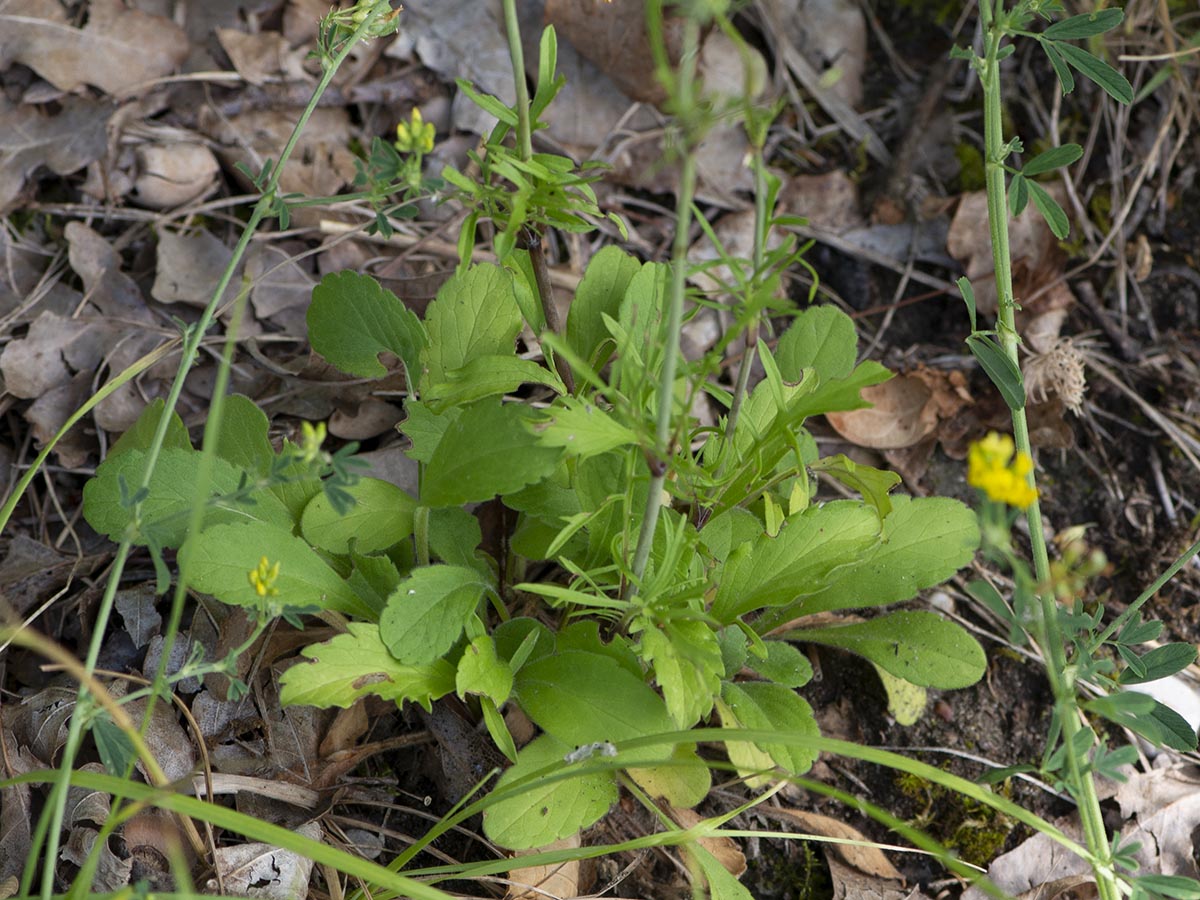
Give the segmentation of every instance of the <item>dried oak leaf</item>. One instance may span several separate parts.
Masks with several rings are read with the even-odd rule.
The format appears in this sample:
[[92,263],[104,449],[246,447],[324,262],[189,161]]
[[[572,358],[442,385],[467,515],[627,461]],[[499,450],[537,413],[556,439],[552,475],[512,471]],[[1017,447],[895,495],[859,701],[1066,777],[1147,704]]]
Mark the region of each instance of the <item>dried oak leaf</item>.
[[72,91],[87,83],[115,95],[141,83],[173,72],[187,56],[189,46],[185,33],[169,19],[128,8],[118,0],[93,0],[88,6],[88,22],[81,28],[73,27],[61,3],[56,0],[0,0],[0,70],[16,62],[28,66],[60,90]]
[[[106,149],[106,126],[110,113],[103,105],[72,97],[62,98],[60,111],[53,115],[45,115],[28,106],[11,106],[0,96],[0,215],[12,208],[28,176],[43,164],[59,175],[67,175],[80,170],[101,157]],[[4,16],[0,11],[0,62],[3,62]]]
[[922,378],[913,375],[901,375],[881,384],[862,389],[862,398],[873,405],[868,408],[827,414],[826,418],[840,435],[858,446],[876,449],[898,449],[913,446],[935,430],[938,420],[938,407],[933,393]]

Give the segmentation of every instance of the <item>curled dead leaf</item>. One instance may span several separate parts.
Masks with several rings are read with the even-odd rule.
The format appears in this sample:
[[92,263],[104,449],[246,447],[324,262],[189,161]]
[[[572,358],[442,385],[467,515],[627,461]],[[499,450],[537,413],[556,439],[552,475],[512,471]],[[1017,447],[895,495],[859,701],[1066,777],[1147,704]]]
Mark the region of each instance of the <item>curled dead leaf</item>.
[[[509,873],[511,883],[505,896],[507,900],[544,900],[548,897],[573,898],[580,894],[581,862],[577,860],[546,865],[515,868]],[[577,833],[529,853],[580,848],[581,836]]]
[[840,435],[856,445],[873,449],[900,449],[913,446],[935,430],[938,419],[938,410],[934,395],[922,378],[914,375],[904,375],[862,390],[862,398],[874,405],[869,408],[827,414],[826,418]]

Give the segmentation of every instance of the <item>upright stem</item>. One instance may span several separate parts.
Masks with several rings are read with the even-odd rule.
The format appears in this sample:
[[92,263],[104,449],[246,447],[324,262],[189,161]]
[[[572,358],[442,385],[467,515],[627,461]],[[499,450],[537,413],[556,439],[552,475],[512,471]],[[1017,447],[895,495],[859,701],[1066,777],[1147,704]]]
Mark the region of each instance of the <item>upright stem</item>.
[[[517,149],[522,161],[529,161],[533,155],[532,142],[532,124],[530,114],[530,100],[527,86],[522,42],[515,0],[503,0],[505,26],[513,72],[517,117]],[[529,252],[539,298],[548,330],[557,335],[562,333],[563,326],[553,294],[553,289],[542,243],[542,235],[535,226],[526,226],[518,237],[521,245]],[[568,392],[575,393],[573,374],[568,363],[561,359],[551,359]]]
[[[986,47],[981,77],[984,93],[985,172],[990,232],[998,300],[998,342],[1013,363],[1019,366],[1006,196],[999,51],[1004,37],[996,22],[992,0],[981,0],[980,6]],[[1071,749],[1081,726],[1074,678],[1069,674],[1063,636],[1059,624],[1057,603],[1051,590],[1040,594],[1041,619],[1038,638],[1047,657],[1047,670],[1062,728],[1069,782],[1078,807],[1086,843],[1097,859],[1111,859],[1107,836],[1092,774]],[[1040,586],[1049,584],[1049,563],[1039,503],[1036,499],[1026,510],[1035,575]],[[1095,866],[1095,872],[1100,900],[1117,900],[1120,894],[1111,866]],[[1031,454],[1030,436],[1024,408],[1011,411],[1016,451]],[[1035,472],[1028,475],[1030,485],[1036,487]]]
[[647,564],[662,504],[662,495],[672,456],[671,424],[688,263],[687,259],[692,205],[695,193],[697,172],[694,157],[690,152],[693,135],[691,120],[693,109],[696,59],[699,43],[699,24],[689,17],[684,24],[683,54],[675,84],[676,113],[681,119],[679,155],[680,173],[677,194],[677,219],[673,245],[670,291],[668,298],[668,315],[663,348],[664,357],[658,385],[655,454],[651,462],[651,480],[632,566],[635,581],[640,581]]
[[[754,178],[755,220],[753,255],[752,259],[753,283],[757,283],[765,263],[766,244],[768,232],[767,187],[767,175],[761,147],[756,147],[752,162]],[[732,449],[741,408],[748,392],[748,382],[756,355],[756,347],[760,333],[761,315],[757,309],[753,314],[745,337],[745,347],[740,364],[726,427],[725,447],[727,452]],[[725,461],[728,457],[723,452],[718,474],[723,471]],[[748,302],[754,302],[753,295],[748,295]]]

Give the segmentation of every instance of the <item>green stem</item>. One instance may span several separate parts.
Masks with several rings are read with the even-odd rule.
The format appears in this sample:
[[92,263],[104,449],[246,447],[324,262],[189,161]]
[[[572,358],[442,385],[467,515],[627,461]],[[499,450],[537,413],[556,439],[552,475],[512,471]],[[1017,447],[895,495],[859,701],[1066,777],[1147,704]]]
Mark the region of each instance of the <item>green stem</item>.
[[[985,170],[990,232],[998,300],[998,341],[1013,363],[1019,366],[1006,196],[999,50],[1005,38],[995,20],[992,0],[981,0],[980,7],[985,37],[985,54],[981,76],[984,92]],[[1063,730],[1062,739],[1067,748],[1074,747],[1073,738],[1082,728],[1073,677],[1069,676],[1063,636],[1059,624],[1057,603],[1052,591],[1045,589],[1050,580],[1049,561],[1039,504],[1036,498],[1026,511],[1036,581],[1042,586],[1039,638],[1047,659],[1046,671],[1051,684]],[[1100,864],[1094,866],[1100,900],[1117,900],[1120,894],[1111,866],[1106,864],[1111,855],[1093,777],[1076,753],[1066,752],[1067,776],[1077,803],[1085,841]],[[1031,455],[1030,435],[1024,408],[1012,411],[1014,441],[1017,451]],[[1030,485],[1036,487],[1035,472],[1028,475]]]
[[[752,162],[754,179],[755,221],[751,285],[756,285],[763,272],[769,223],[767,205],[767,175],[761,147],[756,147]],[[726,428],[726,451],[732,450],[741,408],[748,392],[748,382],[756,355],[756,347],[760,332],[761,314],[756,310],[753,314],[747,331],[744,350],[737,377]],[[752,287],[747,293],[747,302],[752,304],[755,300]],[[718,476],[724,468],[725,457],[723,453],[722,463],[718,470]]]
[[[533,157],[530,105],[519,24],[515,0],[504,0],[504,17],[516,95],[517,131],[517,149],[521,159],[527,162]],[[520,243],[529,253],[535,279],[535,285],[548,329],[557,336],[563,334],[563,326],[554,297],[548,266],[542,244],[542,233],[534,225],[526,225],[519,236]],[[564,383],[568,394],[574,394],[575,385],[572,371],[567,361],[552,357],[546,350],[548,358]]]
[[504,21],[510,57],[513,69],[513,78],[516,95],[516,109],[518,118],[517,135],[517,149],[522,160],[527,161],[532,157],[532,131],[529,113],[529,97],[526,78],[523,49],[515,0],[503,0]]
[[[222,298],[258,227],[270,211],[284,166],[294,151],[301,133],[340,66],[387,6],[380,3],[345,41],[335,57],[324,66],[322,76],[271,173],[262,195],[256,204],[224,272],[200,318],[185,334],[180,365],[167,397],[163,411],[145,455],[146,465],[139,488],[148,488],[161,453],[171,415],[177,406],[186,375],[194,363],[204,336],[214,319]],[[48,900],[53,893],[55,869],[60,845],[60,829],[56,823],[63,822],[72,767],[83,741],[82,717],[72,715],[59,769],[46,806],[36,829],[37,833],[22,880],[21,894],[29,892],[39,850],[45,840],[42,872],[41,897]],[[115,599],[115,593],[132,548],[132,536],[126,536],[120,543],[97,614],[85,662],[86,672],[94,672]],[[181,575],[175,595],[176,606],[185,594],[186,585]],[[141,510],[140,502],[133,509],[133,520],[137,520]],[[77,694],[80,701],[86,693],[86,687],[82,683]],[[197,480],[197,491],[207,488]],[[164,657],[169,653],[169,645],[164,645]],[[178,619],[174,609],[171,618]]]
[[[673,244],[670,292],[668,296],[668,316],[663,342],[664,357],[658,385],[655,452],[651,461],[651,476],[647,501],[643,514],[632,567],[635,584],[640,582],[647,565],[663,500],[663,490],[670,465],[672,434],[671,424],[688,265],[687,256],[692,208],[696,186],[697,172],[694,156],[690,151],[695,134],[691,121],[695,99],[693,93],[700,32],[699,24],[689,17],[684,24],[683,52],[678,77],[674,79],[676,115],[683,119],[678,150],[680,165],[679,186],[677,192],[677,221]],[[656,12],[652,9],[647,12],[648,19]]]

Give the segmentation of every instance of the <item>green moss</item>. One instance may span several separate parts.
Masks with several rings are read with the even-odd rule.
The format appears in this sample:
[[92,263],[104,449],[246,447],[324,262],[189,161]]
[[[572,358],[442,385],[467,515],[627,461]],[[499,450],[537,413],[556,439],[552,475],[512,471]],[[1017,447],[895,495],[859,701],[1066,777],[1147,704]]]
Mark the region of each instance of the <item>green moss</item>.
[[969,192],[983,190],[985,186],[985,170],[983,156],[979,149],[972,144],[961,142],[955,146],[955,154],[960,166],[958,178],[960,192]]
[[[1009,817],[982,803],[959,794],[938,784],[908,773],[902,773],[896,776],[895,784],[900,792],[922,806],[922,810],[907,823],[923,831],[957,854],[966,862],[979,866],[986,866],[1000,853],[1017,823]],[[1007,781],[998,789],[1001,796],[1011,796],[1011,784]]]

